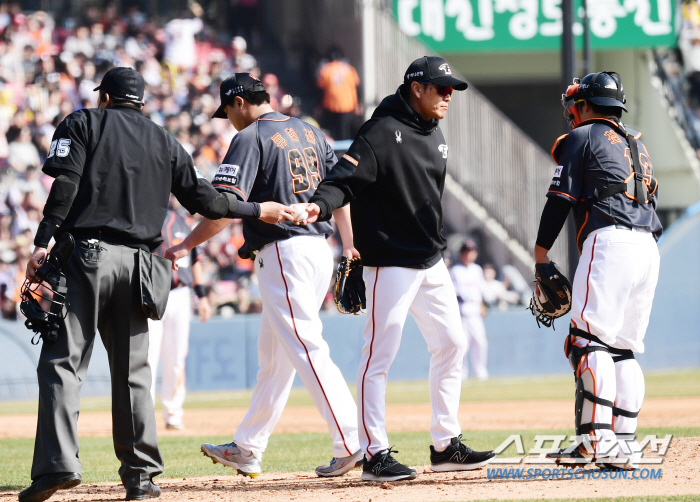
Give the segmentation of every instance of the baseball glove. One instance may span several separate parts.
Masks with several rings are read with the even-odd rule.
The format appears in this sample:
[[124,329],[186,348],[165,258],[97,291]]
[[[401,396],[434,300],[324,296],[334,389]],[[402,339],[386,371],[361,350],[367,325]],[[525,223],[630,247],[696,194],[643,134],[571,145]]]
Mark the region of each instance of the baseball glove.
[[529,309],[536,318],[538,325],[542,324],[546,327],[552,326],[554,319],[561,317],[570,311],[572,300],[571,292],[572,288],[571,284],[554,262],[544,264],[535,264],[535,276],[537,287],[530,302]]
[[349,260],[344,255],[340,260],[336,274],[336,280],[333,292],[333,297],[339,312],[346,314],[357,314],[366,308],[365,286],[362,275],[362,263],[360,257],[355,257]]

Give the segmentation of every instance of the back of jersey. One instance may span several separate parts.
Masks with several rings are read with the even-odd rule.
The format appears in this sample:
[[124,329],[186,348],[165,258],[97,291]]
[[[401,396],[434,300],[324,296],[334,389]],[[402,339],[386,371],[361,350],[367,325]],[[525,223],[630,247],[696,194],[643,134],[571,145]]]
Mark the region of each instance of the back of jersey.
[[[230,145],[229,150],[212,183],[217,190],[235,193],[240,199],[251,202],[273,201],[287,205],[308,201],[321,181],[337,161],[334,152],[318,129],[298,119],[289,117],[277,112],[271,112],[263,115],[254,123],[237,134]],[[258,219],[245,219],[243,225],[246,244],[239,252],[242,257],[272,242],[300,235],[331,235],[332,227],[327,221],[299,227],[288,221],[274,225],[267,224]]]

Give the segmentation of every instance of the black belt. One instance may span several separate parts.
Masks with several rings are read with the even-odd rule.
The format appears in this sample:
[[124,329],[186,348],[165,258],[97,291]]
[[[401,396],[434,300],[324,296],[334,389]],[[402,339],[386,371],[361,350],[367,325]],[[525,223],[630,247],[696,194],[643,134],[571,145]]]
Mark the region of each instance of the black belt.
[[616,223],[615,226],[618,229],[622,229],[632,231],[632,227],[628,225],[621,223]]

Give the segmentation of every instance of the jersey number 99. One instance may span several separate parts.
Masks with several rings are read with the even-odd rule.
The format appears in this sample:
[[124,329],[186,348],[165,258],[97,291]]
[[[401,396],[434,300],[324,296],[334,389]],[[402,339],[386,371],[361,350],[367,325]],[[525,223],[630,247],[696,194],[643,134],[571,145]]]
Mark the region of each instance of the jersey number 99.
[[321,179],[318,171],[319,163],[317,153],[312,147],[303,148],[303,154],[297,149],[290,150],[288,154],[289,166],[292,177],[293,192],[296,194],[308,191],[312,184],[314,189],[316,189]]

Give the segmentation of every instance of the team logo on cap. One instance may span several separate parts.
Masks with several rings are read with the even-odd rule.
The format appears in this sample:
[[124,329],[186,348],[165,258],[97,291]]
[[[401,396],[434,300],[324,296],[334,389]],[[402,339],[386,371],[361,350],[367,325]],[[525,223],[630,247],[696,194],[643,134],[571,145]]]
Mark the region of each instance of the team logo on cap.
[[448,157],[448,146],[445,144],[440,144],[438,148],[438,149],[442,154],[442,158],[447,159]]
[[443,63],[443,64],[439,66],[439,70],[441,70],[446,74],[450,74],[451,76],[451,70],[448,64],[447,63]]
[[401,131],[397,130],[395,132],[396,142],[399,144],[403,143],[402,142],[402,138]]

